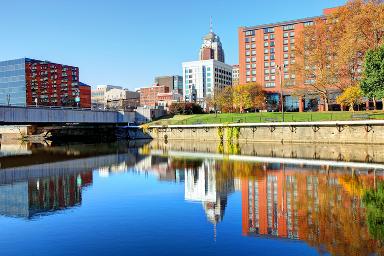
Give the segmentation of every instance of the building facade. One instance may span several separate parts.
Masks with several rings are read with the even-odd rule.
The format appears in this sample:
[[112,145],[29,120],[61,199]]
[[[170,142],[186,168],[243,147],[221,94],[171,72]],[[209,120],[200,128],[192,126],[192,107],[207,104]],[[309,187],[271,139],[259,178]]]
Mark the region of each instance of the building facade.
[[105,95],[109,90],[114,89],[118,89],[122,90],[123,89],[121,86],[105,85],[99,85],[95,88],[97,89],[92,89],[91,96],[92,103],[92,107],[96,109],[105,109],[107,104],[106,100]]
[[232,86],[232,66],[226,64],[222,62],[211,59],[212,60],[203,60],[199,61],[185,62],[182,64],[184,89],[183,92],[183,99],[189,102],[194,101],[199,102],[204,102],[205,98],[213,95],[214,91],[222,89],[227,86]]
[[203,43],[200,49],[199,58],[199,60],[210,60],[212,59],[225,63],[225,56],[219,36],[216,35],[211,28],[210,32],[205,36],[203,38]]
[[126,89],[115,89],[108,90],[105,94],[106,109],[115,110],[126,110],[128,111],[136,109],[140,104],[140,94],[137,92],[133,92]]
[[183,77],[181,76],[175,75],[173,76],[160,76],[155,78],[155,84],[158,84],[164,86],[168,86],[170,89],[170,91],[174,91],[178,93],[179,94],[183,94]]
[[239,65],[233,65],[232,68],[232,85],[234,86],[239,84]]
[[51,106],[76,106],[80,97],[79,78],[79,68],[77,67],[54,63],[48,61],[44,61],[26,58],[4,61],[0,61],[0,104],[5,105],[28,106],[32,105]]
[[80,96],[80,101],[79,103],[81,108],[89,108],[89,110],[92,106],[91,101],[91,86],[88,85],[84,83],[80,82],[79,84]]
[[280,89],[283,88],[284,104],[288,111],[301,111],[308,110],[312,107],[317,96],[301,97],[295,97],[292,92],[295,86],[306,86],[304,85],[298,85],[295,80],[296,76],[289,71],[291,66],[295,63],[295,44],[298,36],[305,27],[313,25],[315,19],[325,19],[325,15],[332,12],[334,8],[325,9],[322,16],[306,18],[301,19],[249,27],[241,27],[238,29],[239,49],[239,84],[254,82],[261,84],[267,94],[267,102],[270,108],[279,109],[280,93]]
[[151,87],[146,87],[140,88],[140,105],[143,106],[147,106],[154,107],[158,105],[159,98],[158,95],[164,93],[169,93],[171,92],[169,87],[167,86],[162,85],[158,84],[155,84]]

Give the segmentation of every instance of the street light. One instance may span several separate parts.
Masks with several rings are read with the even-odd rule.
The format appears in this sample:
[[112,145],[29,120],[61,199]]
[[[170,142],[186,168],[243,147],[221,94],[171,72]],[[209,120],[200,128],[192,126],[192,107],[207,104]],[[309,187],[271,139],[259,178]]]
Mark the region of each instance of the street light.
[[10,98],[11,98],[10,94],[7,94],[6,98],[7,96],[7,101],[9,107],[10,104]]
[[[283,90],[283,78],[282,67],[279,65],[277,65],[277,69],[279,70],[280,82],[280,93],[281,107],[282,115],[282,119],[283,123],[285,121],[284,112],[284,107]],[[285,65],[282,66],[285,67]]]

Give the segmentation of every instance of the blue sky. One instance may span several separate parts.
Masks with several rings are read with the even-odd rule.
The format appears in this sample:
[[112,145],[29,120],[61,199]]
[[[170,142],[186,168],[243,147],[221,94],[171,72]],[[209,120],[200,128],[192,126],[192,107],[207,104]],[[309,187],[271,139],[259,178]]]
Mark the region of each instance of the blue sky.
[[0,12],[0,60],[28,57],[77,66],[80,68],[80,80],[91,85],[104,84],[120,85],[131,89],[152,84],[154,76],[159,75],[181,74],[181,62],[195,60],[204,35],[209,31],[209,18],[213,15],[214,30],[221,38],[225,52],[227,63],[234,64],[238,62],[237,27],[242,26],[249,26],[280,21],[320,15],[323,8],[338,6],[344,4],[345,0],[289,0],[261,1],[257,0],[219,1],[196,0],[188,1],[164,0],[131,1],[115,0],[68,0],[64,1],[40,0],[15,0],[11,1],[2,1]]

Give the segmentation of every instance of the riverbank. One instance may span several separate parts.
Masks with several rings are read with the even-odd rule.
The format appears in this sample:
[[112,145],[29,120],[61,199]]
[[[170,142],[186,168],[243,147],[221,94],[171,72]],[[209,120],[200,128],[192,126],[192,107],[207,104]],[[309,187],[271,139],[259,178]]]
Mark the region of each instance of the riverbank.
[[[258,112],[256,113],[240,113],[210,114],[182,115],[175,115],[175,116],[151,122],[150,125],[180,125],[203,124],[208,124],[241,123],[252,123],[275,122],[282,122],[282,114],[278,112]],[[365,119],[384,120],[384,111],[367,111],[345,112],[336,111],[334,112],[286,112],[284,120],[286,122],[305,122],[328,121],[348,121]]]
[[153,139],[164,140],[216,141],[222,141],[234,143],[238,141],[251,142],[268,142],[291,143],[320,143],[353,144],[384,144],[384,120],[364,120],[362,121],[338,121],[316,122],[284,122],[256,123],[218,124],[175,125],[163,126],[154,125],[143,127],[143,132],[147,134]]

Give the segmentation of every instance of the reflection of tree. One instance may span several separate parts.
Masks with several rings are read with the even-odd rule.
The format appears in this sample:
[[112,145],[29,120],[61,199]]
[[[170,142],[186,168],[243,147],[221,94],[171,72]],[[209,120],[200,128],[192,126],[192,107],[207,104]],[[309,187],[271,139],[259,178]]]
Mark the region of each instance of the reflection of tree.
[[366,191],[363,197],[363,201],[367,208],[367,221],[370,234],[376,239],[380,240],[382,243],[384,240],[384,181],[378,185],[377,190],[372,189]]

